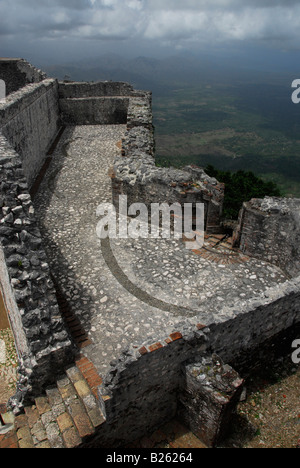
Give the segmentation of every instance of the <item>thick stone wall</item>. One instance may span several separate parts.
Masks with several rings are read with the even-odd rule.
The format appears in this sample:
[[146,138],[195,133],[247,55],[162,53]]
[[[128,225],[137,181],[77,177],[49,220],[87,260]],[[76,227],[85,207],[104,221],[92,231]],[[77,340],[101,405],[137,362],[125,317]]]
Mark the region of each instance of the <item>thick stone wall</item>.
[[23,169],[29,186],[32,185],[46,158],[46,154],[52,143],[59,129],[60,123],[60,119],[58,101],[58,85],[56,80],[48,79],[40,83],[31,84],[11,95],[7,98],[6,102],[0,105],[0,129],[11,145],[20,156],[22,160]]
[[193,356],[206,351],[206,337],[202,332],[196,333],[189,339],[183,338],[181,334],[175,334],[165,339],[160,340],[156,343],[150,343],[139,346],[133,346],[125,351],[113,365],[106,377],[104,384],[99,390],[100,403],[102,403],[102,412],[107,420],[94,445],[102,447],[121,446],[151,432],[155,428],[170,420],[176,415],[177,407],[178,390],[182,378],[181,373],[181,363]]
[[155,161],[154,129],[152,124],[151,93],[144,93],[144,96],[138,96],[130,99],[127,120],[127,132],[122,145],[122,156],[116,159],[112,172],[112,183],[114,204],[118,208],[119,195],[127,195],[129,205],[136,203],[145,203],[148,207],[152,203],[178,203],[182,206],[186,203],[196,204],[203,203],[205,207],[205,228],[207,232],[219,232],[224,200],[224,184],[219,184],[217,180],[209,177],[202,169],[195,167],[187,167],[182,170],[157,167]]
[[70,83],[60,82],[59,85],[59,99],[73,99],[88,98],[99,97],[132,96],[135,92],[133,88],[130,84],[121,82],[97,82],[93,83],[89,82],[74,82]]
[[113,97],[105,98],[95,97],[97,98],[60,99],[60,105],[62,121],[64,125],[102,125],[125,124],[127,119],[127,112],[129,103],[129,99],[120,97],[120,98]]
[[247,255],[262,259],[279,266],[291,276],[295,276],[300,273],[300,199],[283,199],[266,197],[264,200],[254,199],[249,202],[244,204],[239,217],[239,223],[235,235],[234,243],[238,247]]
[[13,405],[17,407],[25,400],[38,393],[47,385],[54,382],[57,377],[73,357],[73,346],[70,340],[58,307],[55,290],[52,282],[46,255],[42,245],[42,239],[35,219],[34,210],[28,190],[27,182],[23,171],[21,158],[11,147],[5,138],[0,133],[0,231],[1,291],[8,310],[8,314],[15,338],[20,364],[19,371],[21,375],[18,385],[18,390]]
[[264,359],[264,343],[270,343],[279,336],[292,329],[298,330],[300,322],[300,275],[298,277],[275,287],[268,289],[258,297],[253,296],[250,300],[238,302],[234,308],[225,307],[221,309],[214,323],[209,324],[210,332],[210,349],[221,357],[223,361],[230,364],[237,370],[243,373],[247,373],[253,363],[253,356],[256,361],[260,349],[261,353],[260,358]]
[[127,83],[117,82],[78,83],[69,83],[59,82],[59,100],[63,123],[67,125],[97,125],[120,124],[126,124],[129,105],[129,100],[132,96],[140,94],[133,90],[132,86]]
[[41,71],[42,70],[37,69],[23,59],[18,58],[14,59],[8,58],[10,59],[0,58],[0,79],[4,80],[6,84],[6,91],[8,95],[17,91],[25,86],[30,83],[36,83],[40,82],[46,78],[46,74]]
[[111,368],[99,390],[101,405],[106,421],[93,444],[105,447],[120,446],[152,431],[160,425],[172,419],[177,413],[180,396],[180,387],[184,378],[183,371],[185,363],[201,361],[202,357],[215,353],[245,376],[251,367],[256,364],[254,351],[258,349],[265,352],[264,343],[271,342],[277,335],[290,329],[300,323],[300,276],[298,278],[269,290],[263,295],[237,304],[235,308],[223,307],[213,321],[195,326],[187,322],[178,327],[178,331],[168,337],[160,338],[154,343],[146,343],[134,344],[122,353],[119,359],[111,364]]

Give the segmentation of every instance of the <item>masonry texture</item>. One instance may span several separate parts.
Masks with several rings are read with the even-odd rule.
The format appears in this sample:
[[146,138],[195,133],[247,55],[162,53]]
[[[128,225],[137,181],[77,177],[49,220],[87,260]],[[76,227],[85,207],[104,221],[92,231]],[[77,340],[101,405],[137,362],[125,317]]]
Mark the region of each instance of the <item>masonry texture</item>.
[[289,275],[294,276],[299,273],[300,267],[300,200],[296,199],[278,199],[266,198],[263,200],[253,200],[248,203],[245,203],[239,217],[239,223],[236,234],[236,240],[239,245],[241,250],[247,254],[265,259],[271,263],[276,264],[286,271]]
[[148,207],[153,203],[166,203],[170,204],[177,203],[181,204],[190,203],[194,206],[198,203],[203,203],[205,207],[205,227],[207,232],[218,232],[220,228],[220,221],[222,213],[224,197],[224,185],[206,175],[204,171],[198,168],[189,167],[182,170],[160,168],[155,165],[154,144],[154,132],[152,123],[151,102],[151,94],[146,92],[145,96],[131,99],[128,110],[127,125],[127,132],[123,144],[122,156],[117,159],[113,168],[112,177],[114,204],[118,207],[118,196],[127,195],[129,205],[143,201]]
[[51,374],[56,375],[60,368],[65,365],[65,360],[69,361],[72,354],[72,346],[57,305],[55,291],[50,275],[46,254],[42,246],[42,238],[37,226],[33,208],[22,166],[21,159],[0,135],[0,146],[1,196],[2,215],[0,225],[1,251],[1,287],[4,298],[9,311],[20,359],[20,372],[21,376],[19,390],[16,396],[16,405],[22,404],[23,397],[28,391],[36,392],[52,379]]
[[207,446],[212,447],[218,443],[218,439],[222,440],[230,424],[230,420],[240,399],[244,382],[237,373],[229,366],[224,364],[220,358],[216,355],[205,357],[199,362],[185,365],[183,369],[182,387],[180,398],[178,413],[187,426],[193,428],[193,433],[197,434],[200,438]]
[[[9,79],[17,66],[16,80],[5,103],[0,104],[0,241],[1,290],[8,313],[20,361],[18,389],[9,404],[16,414],[25,409],[27,420],[33,406],[36,419],[29,432],[18,420],[18,441],[33,445],[103,447],[123,446],[148,433],[186,410],[186,423],[208,433],[207,445],[214,445],[223,429],[216,422],[209,434],[206,410],[196,417],[187,394],[194,385],[184,387],[185,376],[190,375],[215,353],[224,364],[224,380],[228,364],[233,367],[232,374],[240,382],[265,351],[279,336],[292,335],[300,321],[299,200],[279,199],[253,200],[243,206],[237,228],[232,237],[221,225],[225,186],[197,167],[189,166],[180,170],[160,168],[155,165],[155,145],[150,92],[135,91],[128,83],[67,83],[47,78],[24,61],[0,60],[0,79]],[[98,239],[96,230],[99,219],[96,208],[103,203],[114,203],[119,220],[119,195],[127,195],[129,205],[135,203],[203,204],[205,209],[205,244],[188,251],[184,239]],[[92,399],[84,382],[91,374],[80,376],[86,366],[78,368],[78,362],[91,363],[93,379],[88,384],[92,389]],[[224,414],[216,402],[218,391],[210,401],[211,414]],[[205,389],[200,386],[195,398],[204,399]],[[74,387],[76,391],[64,399],[63,393]]]
[[0,58],[0,67],[1,79],[5,81],[6,85],[6,94],[8,95],[15,92],[24,87],[30,83],[36,83],[41,81],[46,78],[46,74],[40,70],[36,68],[23,59],[17,58],[14,59],[10,58],[6,59],[4,58]]
[[52,143],[58,131],[59,125],[58,87],[56,81],[51,79],[47,79],[42,82],[28,85],[15,93],[8,96],[6,103],[1,106],[0,113],[0,124],[2,134],[16,151],[22,159],[22,167],[29,186],[32,185],[40,170],[46,158],[46,154]]

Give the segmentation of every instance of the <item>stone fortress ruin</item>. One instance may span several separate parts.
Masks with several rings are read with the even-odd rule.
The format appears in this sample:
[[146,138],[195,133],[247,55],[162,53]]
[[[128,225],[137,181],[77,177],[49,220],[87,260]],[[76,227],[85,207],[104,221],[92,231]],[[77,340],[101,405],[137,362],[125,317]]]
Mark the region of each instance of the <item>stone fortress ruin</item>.
[[[17,414],[37,399],[60,391],[58,407],[64,406],[64,410],[74,422],[77,438],[73,446],[94,447],[122,447],[177,416],[208,446],[214,446],[223,436],[240,396],[247,371],[282,343],[290,347],[300,328],[300,199],[276,199],[252,200],[244,204],[235,231],[231,233],[224,229],[221,221],[225,187],[199,168],[190,166],[179,170],[157,167],[155,163],[155,145],[150,92],[135,91],[129,84],[108,82],[88,83],[62,82],[47,77],[23,59],[0,59],[0,77],[6,84],[7,99],[0,103],[0,287],[12,329],[19,360],[19,378],[16,396],[8,403]],[[205,242],[203,248],[187,250],[182,239],[98,239],[96,233],[98,204],[113,202],[118,210],[119,195],[126,195],[129,203],[205,204]],[[58,417],[53,409],[42,413],[52,417],[50,423],[41,418],[51,446],[68,445],[66,434],[57,423]],[[76,403],[86,409],[90,431],[80,432],[73,401],[65,399],[61,390],[66,379],[78,392]],[[93,394],[81,390],[86,373],[75,366],[79,356],[91,365],[97,378]],[[55,437],[50,436],[50,427],[58,427]]]

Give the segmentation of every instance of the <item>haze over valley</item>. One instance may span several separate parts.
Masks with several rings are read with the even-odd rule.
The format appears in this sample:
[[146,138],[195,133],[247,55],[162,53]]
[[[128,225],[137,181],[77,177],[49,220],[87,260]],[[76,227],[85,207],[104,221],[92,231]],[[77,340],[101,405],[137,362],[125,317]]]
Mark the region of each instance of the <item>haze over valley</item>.
[[72,63],[44,66],[49,76],[77,81],[91,81],[106,80],[130,82],[135,88],[151,90],[153,94],[153,108],[155,129],[157,162],[159,165],[180,167],[191,163],[204,167],[210,164],[223,171],[252,171],[265,180],[277,183],[283,195],[300,197],[300,105],[293,104],[291,83],[298,76],[289,63],[289,68],[271,63],[264,66],[243,56],[238,62],[236,57],[226,57],[189,54],[185,56],[178,54],[161,59],[148,57],[128,58],[112,54],[108,54]]

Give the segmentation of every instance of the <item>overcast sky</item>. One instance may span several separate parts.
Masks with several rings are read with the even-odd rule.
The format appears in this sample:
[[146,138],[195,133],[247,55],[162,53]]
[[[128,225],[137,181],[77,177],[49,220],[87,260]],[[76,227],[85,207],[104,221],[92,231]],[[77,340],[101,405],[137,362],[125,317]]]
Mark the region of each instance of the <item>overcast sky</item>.
[[123,53],[127,52],[133,55],[148,55],[156,56],[181,51],[208,51],[213,49],[243,47],[269,48],[274,51],[283,52],[296,51],[300,50],[300,1],[292,0],[0,0],[0,56],[16,55],[33,60],[59,62],[83,58],[108,52]]

